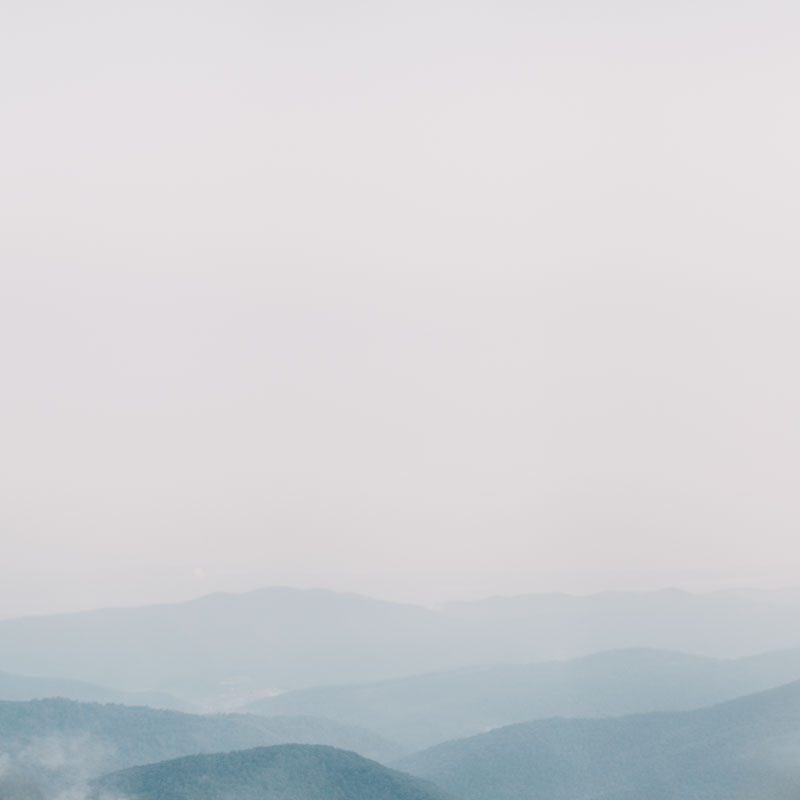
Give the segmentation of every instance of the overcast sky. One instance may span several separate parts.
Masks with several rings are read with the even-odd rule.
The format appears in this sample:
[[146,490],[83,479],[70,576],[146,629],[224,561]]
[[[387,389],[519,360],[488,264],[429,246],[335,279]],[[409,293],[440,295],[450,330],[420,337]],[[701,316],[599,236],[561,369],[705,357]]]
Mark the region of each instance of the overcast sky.
[[324,2],[3,0],[0,23],[1,491],[0,616],[184,597],[269,583],[316,585],[428,600],[447,595],[611,585],[800,580],[800,390],[799,11],[795,3],[641,0]]

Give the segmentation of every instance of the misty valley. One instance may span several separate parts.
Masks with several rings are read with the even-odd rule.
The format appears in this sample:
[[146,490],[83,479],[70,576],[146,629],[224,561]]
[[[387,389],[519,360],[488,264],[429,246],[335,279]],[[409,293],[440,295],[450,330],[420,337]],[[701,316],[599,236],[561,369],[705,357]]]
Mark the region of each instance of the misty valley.
[[0,621],[0,787],[1,800],[605,800],[797,800],[800,793],[800,593],[767,591],[691,593],[681,591],[609,592],[594,595],[536,594],[423,607],[325,591],[270,588],[242,594],[217,594],[170,605],[110,609]]

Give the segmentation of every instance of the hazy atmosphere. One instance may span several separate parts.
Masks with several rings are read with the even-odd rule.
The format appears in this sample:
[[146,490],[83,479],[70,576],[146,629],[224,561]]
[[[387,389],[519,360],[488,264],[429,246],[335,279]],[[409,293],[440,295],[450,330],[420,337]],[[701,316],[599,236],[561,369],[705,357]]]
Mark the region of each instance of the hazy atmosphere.
[[799,586],[800,302],[799,10],[789,2],[349,2],[5,2],[0,27],[0,259],[1,448],[0,453],[0,617],[187,599],[220,589],[240,591],[268,585],[324,587],[425,603],[522,591]]
[[0,0],[0,800],[798,800],[800,796],[800,269],[800,5],[784,2],[600,0],[342,0],[142,0]]

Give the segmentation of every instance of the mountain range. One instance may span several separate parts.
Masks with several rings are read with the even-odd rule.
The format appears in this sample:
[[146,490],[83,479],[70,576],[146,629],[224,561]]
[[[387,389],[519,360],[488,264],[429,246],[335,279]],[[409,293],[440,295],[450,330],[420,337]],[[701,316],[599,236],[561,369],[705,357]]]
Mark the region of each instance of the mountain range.
[[447,742],[397,761],[396,767],[436,782],[441,788],[465,800],[529,800],[536,797],[551,800],[772,800],[798,800],[800,790],[800,681],[767,691],[695,711],[642,714],[602,719],[550,719],[508,726],[470,738]]
[[778,603],[747,595],[697,595],[676,591],[602,594],[584,597],[546,594],[455,604],[436,610],[326,591],[271,588],[239,595],[218,594],[179,604],[86,612],[0,621],[0,669],[23,675],[46,676],[55,672],[62,678],[112,686],[116,690],[170,693],[189,703],[225,709],[280,691],[324,685],[381,681],[418,674],[503,663],[522,663],[575,657],[605,650],[635,647],[667,649],[701,656],[735,658],[800,644],[797,622],[800,606],[796,601]]
[[285,693],[248,704],[242,710],[263,714],[316,714],[350,725],[365,727],[412,748],[422,748],[448,739],[465,737],[508,724],[550,717],[603,717],[651,711],[685,710],[709,705],[800,679],[800,649],[781,651],[743,659],[725,660],[641,648],[606,652],[570,660],[518,665],[501,665],[428,674],[382,682],[333,687],[317,687]]

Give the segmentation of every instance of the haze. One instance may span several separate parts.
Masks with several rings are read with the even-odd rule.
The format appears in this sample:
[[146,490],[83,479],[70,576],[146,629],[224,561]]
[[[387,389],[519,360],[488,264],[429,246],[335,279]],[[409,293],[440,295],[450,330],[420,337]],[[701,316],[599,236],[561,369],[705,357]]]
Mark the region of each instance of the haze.
[[426,602],[491,593],[680,585],[695,589],[800,583],[797,500],[800,388],[797,369],[799,320],[797,6],[776,2],[348,3],[289,2],[4,2],[0,32],[2,162],[0,204],[2,394],[0,617],[163,600],[274,583],[338,588]]

